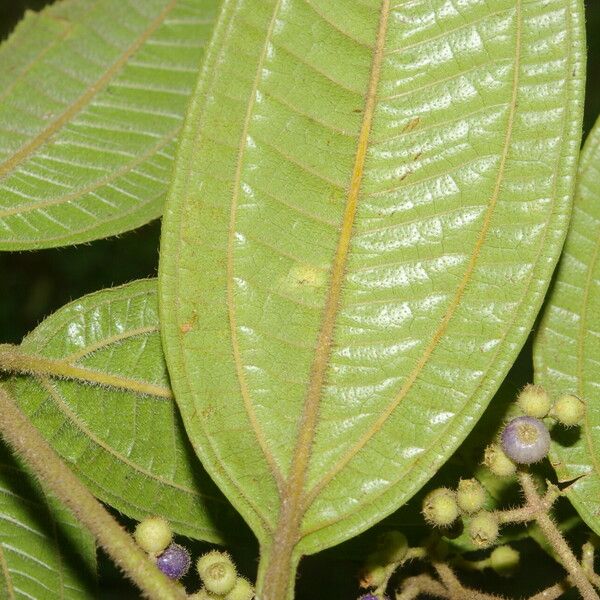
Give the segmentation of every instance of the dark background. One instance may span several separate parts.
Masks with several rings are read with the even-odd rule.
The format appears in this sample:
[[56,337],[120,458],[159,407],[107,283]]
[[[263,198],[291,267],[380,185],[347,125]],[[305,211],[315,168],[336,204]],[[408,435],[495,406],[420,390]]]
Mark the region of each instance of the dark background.
[[[0,252],[0,343],[17,343],[45,317],[66,303],[87,293],[140,278],[155,277],[157,273],[160,223],[156,221],[135,231],[116,237],[78,246],[48,250],[13,253]],[[297,598],[315,600],[325,598],[339,599],[356,597],[356,563],[340,561],[340,549],[332,549],[313,559],[309,558],[303,562],[302,576],[298,586]],[[588,132],[600,112],[600,34],[600,0],[587,0],[588,64],[588,77],[584,131]],[[0,0],[0,41],[6,37],[27,9],[38,10],[53,0]],[[101,559],[103,573],[100,596],[104,599],[126,599],[138,597],[138,593],[126,584],[105,560]],[[533,571],[554,572],[558,566],[542,554],[540,561],[528,566],[530,580]],[[246,558],[238,556],[245,564],[243,569],[248,576],[253,577],[255,549],[248,549]],[[537,582],[513,580],[511,589],[523,591],[530,587],[539,589]],[[348,543],[350,547],[363,544],[360,538]],[[529,351],[525,360],[529,366]],[[540,581],[547,578],[540,575]]]

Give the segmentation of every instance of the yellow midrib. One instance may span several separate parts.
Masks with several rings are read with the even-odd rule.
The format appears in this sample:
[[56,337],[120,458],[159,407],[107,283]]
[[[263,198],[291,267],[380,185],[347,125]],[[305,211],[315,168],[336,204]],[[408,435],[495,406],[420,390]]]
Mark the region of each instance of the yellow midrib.
[[[101,177],[81,188],[75,189],[74,191],[43,200],[39,200],[25,204],[19,204],[5,208],[0,208],[0,218],[5,218],[17,214],[21,215],[29,212],[54,206],[76,200],[84,196],[84,195],[110,183],[129,172],[157,153],[165,146],[174,140],[182,127],[178,126],[159,138],[158,142],[154,144],[132,160],[125,163],[116,170],[111,170],[108,174]],[[141,199],[140,204],[148,203],[148,198]]]
[[488,233],[492,218],[499,196],[509,152],[516,112],[521,59],[522,29],[521,0],[517,0],[516,5],[516,24],[514,70],[510,106],[504,143],[495,184],[479,235],[477,239],[466,270],[462,278],[443,318],[413,370],[409,375],[397,395],[388,405],[379,417],[348,452],[317,482],[305,496],[304,507],[308,507],[325,487],[381,429],[387,420],[406,396],[414,384],[435,350],[447,329],[451,320],[459,306],[464,293],[475,269],[481,249]]
[[114,76],[140,48],[164,21],[176,4],[178,0],[170,0],[165,7],[134,42],[104,73],[98,80],[87,88],[85,92],[51,123],[16,152],[7,160],[0,164],[0,179],[4,177],[42,145],[55,133],[65,125],[95,97],[110,81]]
[[37,375],[44,375],[78,381],[91,385],[96,385],[125,390],[135,393],[167,399],[173,399],[172,391],[167,387],[149,382],[82,366],[59,359],[54,359],[23,352],[17,347],[11,347],[7,350],[0,346],[0,371]]
[[317,348],[313,362],[302,414],[298,429],[298,435],[286,488],[286,493],[282,501],[300,511],[299,502],[303,492],[305,479],[314,440],[321,398],[332,347],[334,329],[339,306],[355,220],[376,103],[378,85],[380,80],[390,8],[390,0],[383,0],[380,15],[370,77],[349,189],[339,237],[331,273],[329,289],[323,314],[322,324],[317,340]]
[[303,491],[315,435],[322,392],[331,352],[335,322],[338,313],[343,283],[363,176],[382,66],[385,41],[390,10],[390,0],[382,0],[375,46],[362,120],[347,198],[338,241],[332,267],[328,292],[317,342],[317,346],[303,407],[289,473],[280,497],[281,505],[276,528],[271,539],[272,553],[261,576],[264,580],[263,593],[265,600],[277,600],[287,596],[293,581],[289,575],[294,561],[293,556],[300,537],[301,523],[305,510],[303,503]]

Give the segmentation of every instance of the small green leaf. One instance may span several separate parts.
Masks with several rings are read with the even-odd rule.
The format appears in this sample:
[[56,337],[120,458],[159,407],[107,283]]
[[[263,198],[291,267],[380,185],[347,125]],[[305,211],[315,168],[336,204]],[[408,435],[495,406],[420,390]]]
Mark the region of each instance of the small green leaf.
[[[25,357],[33,356],[35,371],[48,374],[35,378],[27,375],[13,378],[12,392],[20,405],[54,448],[67,462],[95,495],[124,513],[139,520],[150,514],[160,514],[170,521],[175,531],[198,539],[221,542],[230,532],[244,534],[245,530],[235,512],[202,469],[189,445],[172,398],[158,331],[158,315],[156,282],[150,279],[88,295],[62,308],[47,319],[23,340],[20,350]],[[62,379],[52,378],[51,373],[63,375]],[[78,380],[64,380],[75,376]]]
[[56,3],[39,14],[30,12],[0,50],[0,250],[40,248],[77,243],[130,230],[160,215],[173,161],[175,141],[220,0],[71,0]]
[[96,549],[93,537],[79,526],[71,513],[53,498],[46,495],[38,484],[0,442],[0,596],[5,600],[29,599],[60,600],[91,599],[96,597],[94,586],[96,575]]
[[581,156],[573,217],[551,295],[548,300],[535,344],[534,355],[536,382],[546,386],[554,396],[564,393],[574,393],[586,402],[586,416],[582,426],[566,429],[559,425],[553,427],[552,462],[561,482],[575,480],[566,493],[584,520],[596,533],[600,533],[600,259],[600,119],[588,137]]
[[280,600],[291,595],[294,565],[302,554],[313,553],[359,533],[403,504],[430,478],[470,431],[518,354],[543,299],[566,232],[580,136],[584,44],[581,0],[400,1],[310,0],[225,2],[185,125],[163,227],[159,288],[164,346],[175,393],[189,435],[207,469],[253,528],[262,545],[258,590],[261,600]]

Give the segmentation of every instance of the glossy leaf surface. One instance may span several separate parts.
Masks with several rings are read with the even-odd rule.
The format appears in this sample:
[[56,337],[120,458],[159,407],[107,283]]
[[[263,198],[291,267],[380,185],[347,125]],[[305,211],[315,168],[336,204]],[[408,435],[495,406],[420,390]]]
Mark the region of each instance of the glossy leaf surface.
[[74,600],[91,599],[96,596],[94,585],[96,566],[96,550],[93,537],[79,526],[69,511],[52,498],[46,495],[39,486],[10,454],[4,445],[0,444],[0,596],[5,600],[45,599],[52,600]]
[[558,425],[553,429],[552,462],[561,481],[578,480],[568,488],[568,496],[584,520],[596,533],[600,533],[600,278],[600,126],[597,122],[582,151],[573,216],[562,257],[536,341],[534,356],[536,380],[547,387],[555,395],[574,392],[586,402],[586,417],[582,426],[566,430]]
[[160,215],[171,171],[176,137],[219,4],[219,0],[69,0],[56,3],[39,14],[29,12],[10,38],[0,48],[0,249],[14,250],[71,244],[130,230]]
[[[62,308],[47,319],[25,338],[21,346],[23,352],[52,360],[52,368],[64,367],[65,374],[74,367],[85,370],[77,373],[81,381],[23,376],[13,379],[12,393],[40,431],[95,495],[124,513],[139,520],[148,515],[161,514],[170,521],[175,531],[203,540],[223,541],[223,531],[241,532],[239,518],[203,470],[190,447],[172,399],[158,331],[158,316],[156,282],[148,279],[86,296]],[[110,375],[121,389],[95,384],[101,375]],[[84,383],[87,376],[92,384]]]
[[567,0],[419,1],[412,2],[323,0],[251,1],[226,2],[184,129],[174,181],[165,213],[159,283],[164,345],[173,385],[189,436],[210,473],[252,526],[263,545],[259,585],[260,600],[282,599],[290,562],[356,534],[400,506],[434,473],[470,430],[516,357],[537,312],[565,235],[578,145],[583,71],[581,3]]

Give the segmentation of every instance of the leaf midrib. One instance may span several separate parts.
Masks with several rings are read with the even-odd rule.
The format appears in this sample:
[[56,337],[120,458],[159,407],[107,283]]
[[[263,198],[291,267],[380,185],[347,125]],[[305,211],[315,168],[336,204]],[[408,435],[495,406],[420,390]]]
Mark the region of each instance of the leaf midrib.
[[80,111],[100,92],[105,88],[114,76],[141,47],[164,21],[176,4],[178,0],[169,0],[167,5],[142,33],[104,73],[97,81],[89,86],[86,91],[53,121],[30,141],[24,145],[7,160],[0,164],[0,180],[4,177],[42,145],[55,133],[65,125]]
[[264,592],[266,597],[276,596],[289,586],[289,566],[293,552],[299,540],[300,526],[305,510],[302,499],[308,467],[316,433],[316,428],[325,379],[329,364],[337,315],[340,307],[340,302],[355,221],[376,104],[378,86],[380,81],[390,9],[390,0],[383,0],[381,4],[375,43],[362,120],[357,142],[355,157],[335,254],[333,261],[327,295],[303,407],[290,469],[284,488],[280,494],[281,510],[273,539],[276,550],[265,576],[266,583]]
[[335,324],[340,307],[342,290],[355,221],[374,115],[384,53],[384,48],[390,9],[390,0],[382,0],[379,22],[365,104],[348,194],[332,268],[328,291],[321,326],[317,340],[317,347],[312,366],[301,419],[298,428],[297,443],[294,451],[288,483],[287,497],[299,498],[302,494],[304,482],[316,431],[320,403],[331,354]]
[[447,330],[448,326],[458,307],[476,266],[482,246],[485,241],[498,200],[508,157],[516,113],[518,89],[521,61],[522,29],[522,0],[517,0],[515,7],[516,15],[515,52],[512,91],[506,134],[493,193],[484,217],[484,221],[472,253],[464,275],[446,312],[432,338],[412,372],[396,396],[376,421],[351,449],[340,459],[336,465],[317,482],[305,496],[304,505],[306,510],[323,489],[354,457],[382,428],[385,423],[411,389]]
[[96,385],[125,390],[135,393],[166,399],[172,399],[173,395],[170,389],[155,383],[128,377],[118,374],[82,366],[64,360],[49,358],[20,351],[18,347],[13,347],[8,351],[0,347],[0,371],[4,371],[29,375],[43,375],[77,381],[92,385]]

